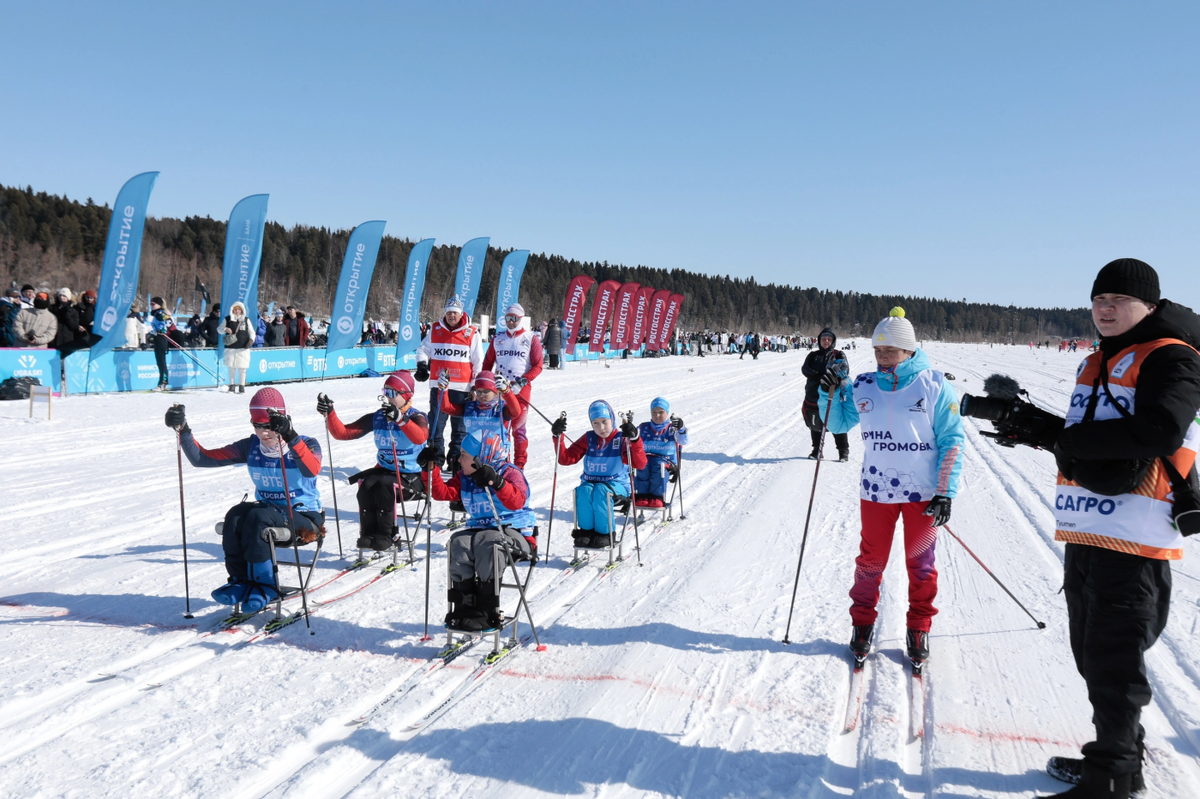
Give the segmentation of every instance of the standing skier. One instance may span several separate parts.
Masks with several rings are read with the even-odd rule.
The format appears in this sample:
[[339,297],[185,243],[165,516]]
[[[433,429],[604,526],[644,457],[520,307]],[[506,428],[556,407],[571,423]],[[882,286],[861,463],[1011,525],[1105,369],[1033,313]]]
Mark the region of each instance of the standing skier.
[[646,454],[647,466],[637,470],[635,476],[636,506],[648,508],[663,508],[669,482],[675,482],[678,478],[678,447],[689,444],[687,430],[681,418],[670,418],[670,402],[661,396],[651,402],[651,420],[639,424],[639,436]]
[[[431,374],[438,378],[444,369],[448,376],[448,392],[452,402],[461,405],[469,399],[468,390],[481,368],[483,352],[478,329],[470,323],[469,317],[465,314],[463,301],[455,294],[445,305],[443,318],[433,324],[417,350],[416,355],[418,362],[414,377],[417,382],[426,382]],[[436,386],[430,389],[430,413],[435,415],[434,429],[430,431],[431,443],[440,459],[444,453],[443,435],[447,416],[437,413],[439,390]],[[447,458],[438,463],[449,463],[452,471],[457,469],[458,451],[465,430],[461,417],[451,420],[451,436]]]
[[1124,797],[1145,787],[1141,772],[1144,734],[1139,715],[1152,698],[1144,655],[1163,631],[1168,617],[1172,584],[1169,561],[1183,557],[1183,534],[1197,531],[1182,511],[1197,511],[1195,459],[1200,445],[1200,427],[1194,422],[1200,402],[1200,320],[1190,309],[1161,298],[1157,272],[1141,260],[1126,258],[1109,263],[1099,271],[1091,291],[1093,321],[1100,334],[1098,351],[1083,360],[1055,452],[1059,468],[1055,506],[1056,540],[1065,542],[1064,583],[1072,651],[1092,704],[1096,739],[1082,746],[1083,759],[1051,758],[1050,774],[1078,784],[1059,798]]
[[415,384],[409,371],[398,371],[387,377],[383,387],[383,406],[349,424],[345,424],[338,418],[331,399],[323,393],[318,396],[317,411],[325,418],[331,435],[338,440],[354,440],[373,433],[377,451],[376,465],[352,475],[347,481],[351,484],[358,483],[357,496],[360,518],[359,548],[386,551],[392,547],[398,534],[395,517],[397,473],[402,484],[404,502],[424,497],[416,456],[428,439],[428,422],[425,414],[413,407]]
[[493,338],[483,359],[482,368],[506,379],[518,392],[522,410],[512,421],[513,463],[519,468],[524,468],[527,458],[527,437],[526,424],[533,380],[543,371],[543,350],[540,338],[524,328],[522,323],[525,313],[521,305],[515,303],[506,309],[504,320],[506,329]]
[[571,532],[578,548],[605,548],[611,544],[611,512],[614,498],[629,498],[631,489],[626,443],[635,469],[646,469],[647,460],[637,427],[628,420],[616,429],[616,415],[608,401],[598,400],[590,404],[588,413],[592,429],[567,448],[560,448],[559,439],[565,434],[566,419],[562,416],[552,424],[551,432],[561,465],[570,465],[584,460],[584,468],[581,483],[575,490],[576,528]]
[[[312,543],[323,532],[324,514],[315,480],[321,469],[321,451],[317,440],[295,433],[282,396],[274,387],[258,390],[250,402],[250,418],[255,434],[211,451],[199,446],[188,425],[182,405],[174,405],[166,413],[166,425],[179,431],[183,452],[192,465],[201,468],[246,464],[255,488],[255,502],[240,502],[228,511],[220,528],[229,582],[212,592],[213,600],[231,606],[241,603],[243,612],[256,612],[279,597],[268,540],[262,535],[265,528],[289,528],[289,505],[300,544]],[[278,542],[276,546],[292,546],[291,540]],[[287,474],[287,493],[284,489],[283,467]]]
[[522,471],[505,460],[503,444],[497,435],[476,430],[464,437],[459,460],[460,470],[445,483],[436,467],[436,451],[427,447],[418,456],[431,495],[436,501],[461,502],[468,516],[465,529],[452,535],[448,545],[450,581],[447,595],[452,607],[445,620],[447,626],[455,630],[478,631],[498,627],[501,622],[499,607],[499,586],[495,579],[494,546],[501,543],[516,560],[536,559],[535,515],[528,505],[530,489]]
[[934,564],[936,528],[948,522],[961,468],[960,454],[964,437],[956,393],[940,371],[934,370],[926,353],[917,347],[914,331],[902,308],[896,308],[874,328],[873,341],[877,370],[857,376],[851,386],[845,360],[831,363],[821,381],[818,409],[824,414],[831,392],[836,397],[827,422],[833,433],[847,433],[861,422],[865,452],[861,478],[861,543],[851,592],[852,650],[859,660],[870,652],[880,585],[889,555],[897,519],[903,516],[906,563],[909,576],[909,608],[907,616],[907,649],[916,669],[928,658],[928,633],[936,610],[937,572]]
[[[812,442],[812,451],[808,457],[815,460],[818,458],[823,430],[823,420],[817,408],[818,392],[821,379],[832,361],[847,361],[844,353],[835,349],[836,335],[830,328],[824,328],[817,338],[818,348],[808,354],[802,367],[802,374],[808,378],[805,389],[805,398],[802,410],[804,419],[811,432]],[[835,433],[834,438],[840,462],[848,462],[849,456],[848,433]]]

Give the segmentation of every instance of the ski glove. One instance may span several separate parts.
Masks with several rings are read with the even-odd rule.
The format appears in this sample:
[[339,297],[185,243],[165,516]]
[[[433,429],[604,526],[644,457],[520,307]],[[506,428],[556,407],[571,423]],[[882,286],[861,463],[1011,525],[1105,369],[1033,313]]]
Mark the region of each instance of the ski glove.
[[844,385],[848,377],[848,366],[845,361],[837,360],[830,364],[820,379],[820,385],[827,393],[831,393]]
[[495,490],[499,488],[502,481],[500,477],[492,467],[485,465],[480,465],[471,476],[477,486],[484,487],[492,486]]
[[510,382],[502,375],[497,375],[495,378],[495,382],[498,392],[502,394],[510,392]]
[[283,440],[289,442],[295,438],[296,434],[289,416],[270,409],[268,427],[279,436]]
[[620,429],[623,436],[630,442],[638,440],[639,435],[638,428],[630,421],[626,421],[621,424]]
[[552,436],[556,437],[560,437],[565,434],[567,426],[567,421],[565,417],[560,417],[552,423],[551,428]]
[[414,379],[418,382],[426,382],[429,378],[430,375],[428,362],[419,362],[414,373]]
[[929,503],[922,515],[932,516],[932,526],[936,528],[947,524],[951,515],[951,499],[941,495],[935,495]]
[[395,423],[399,421],[401,416],[400,409],[389,402],[383,405],[384,416],[390,421]]
[[448,371],[443,369],[439,375],[437,383],[438,389],[444,391],[449,388],[450,382]]
[[326,417],[333,411],[334,402],[325,394],[320,392],[317,401],[317,411],[321,416]]
[[416,460],[419,467],[424,471],[431,471],[438,466],[440,457],[435,447],[430,446],[422,449],[417,455]]
[[684,427],[684,423],[681,417],[672,417],[671,422],[671,427],[676,431],[681,431]]
[[177,430],[182,433],[190,432],[185,413],[185,406],[181,404],[175,404],[168,409],[165,415],[165,425]]

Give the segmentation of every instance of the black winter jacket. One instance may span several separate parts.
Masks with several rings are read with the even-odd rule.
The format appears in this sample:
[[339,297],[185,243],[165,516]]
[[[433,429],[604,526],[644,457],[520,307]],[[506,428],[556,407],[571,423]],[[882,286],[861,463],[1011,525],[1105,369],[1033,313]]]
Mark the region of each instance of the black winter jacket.
[[[824,328],[818,336],[818,348],[809,353],[802,367],[802,374],[808,378],[805,389],[805,401],[811,403],[816,403],[818,399],[819,380],[825,372],[835,353],[839,357],[845,357],[836,348],[836,335],[830,328]],[[820,338],[827,335],[833,339],[829,349],[821,349],[819,344]]]
[[[1137,383],[1132,417],[1078,423],[1065,429],[1058,440],[1059,449],[1080,461],[1115,459],[1147,459],[1171,455],[1179,448],[1200,407],[1200,355],[1189,346],[1169,345],[1158,348],[1146,357],[1141,367]],[[1177,338],[1195,346],[1200,345],[1200,318],[1190,308],[1162,299],[1155,312],[1125,334],[1100,339],[1100,352],[1109,358],[1128,346],[1163,338]]]

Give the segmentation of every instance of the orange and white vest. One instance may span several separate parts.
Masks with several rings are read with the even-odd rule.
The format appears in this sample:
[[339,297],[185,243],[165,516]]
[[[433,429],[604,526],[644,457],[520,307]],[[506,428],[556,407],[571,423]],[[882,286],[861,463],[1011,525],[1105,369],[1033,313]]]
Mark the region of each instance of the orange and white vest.
[[432,325],[429,332],[417,350],[417,361],[429,360],[430,376],[436,380],[443,368],[447,371],[450,379],[450,390],[467,391],[482,366],[483,353],[477,329],[468,322],[453,330],[448,330],[440,320]]
[[[1070,543],[1090,545],[1155,559],[1173,560],[1183,558],[1183,537],[1174,526],[1171,515],[1173,498],[1169,478],[1159,459],[1154,459],[1139,487],[1128,493],[1111,497],[1093,493],[1058,474],[1055,502],[1056,540]],[[1177,339],[1159,339],[1123,349],[1108,361],[1108,380],[1113,399],[1130,413],[1134,413],[1136,386],[1142,363],[1151,352],[1165,345],[1189,345]],[[1100,381],[1101,353],[1095,352],[1081,363],[1066,420],[1067,427],[1082,421],[1094,391],[1097,397],[1094,421],[1122,418],[1123,414],[1111,402]],[[1200,444],[1200,427],[1194,421],[1189,427],[1182,446],[1168,458],[1185,479],[1192,470]]]

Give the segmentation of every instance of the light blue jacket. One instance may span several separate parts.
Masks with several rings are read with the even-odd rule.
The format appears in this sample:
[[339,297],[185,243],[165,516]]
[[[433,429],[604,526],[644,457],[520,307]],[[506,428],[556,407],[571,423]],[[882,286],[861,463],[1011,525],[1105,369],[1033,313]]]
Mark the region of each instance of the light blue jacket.
[[[933,426],[938,448],[940,474],[944,474],[949,467],[949,478],[944,496],[955,498],[962,464],[962,452],[965,436],[955,389],[947,381],[943,381],[933,417]],[[892,370],[877,369],[874,376],[881,390],[894,390],[906,387],[923,371],[932,370],[932,365],[926,353],[919,348],[913,355]],[[848,384],[836,392],[838,400],[829,412],[828,431],[836,434],[847,433],[859,424],[859,412],[854,400],[853,384]],[[824,419],[829,400],[828,393],[822,388],[818,396],[818,411]]]

